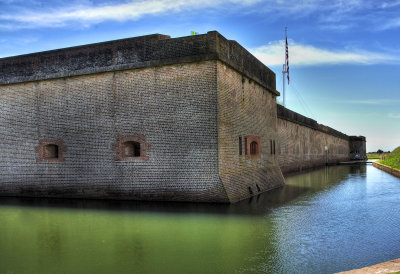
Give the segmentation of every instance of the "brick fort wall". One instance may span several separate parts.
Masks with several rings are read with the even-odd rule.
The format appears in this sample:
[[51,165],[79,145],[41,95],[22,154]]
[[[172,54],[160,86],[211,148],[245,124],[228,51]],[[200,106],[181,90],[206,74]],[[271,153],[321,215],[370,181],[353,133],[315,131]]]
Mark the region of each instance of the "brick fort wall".
[[[221,179],[231,201],[235,201],[284,185],[284,180],[278,164],[278,160],[271,147],[272,141],[277,141],[276,122],[277,117],[276,108],[276,96],[252,80],[246,77],[222,63],[218,62],[217,70],[218,80],[218,133],[219,155],[219,170]],[[259,154],[251,155],[249,143],[251,139],[257,141],[259,146]]]
[[[349,159],[349,137],[337,131],[276,104],[275,74],[235,41],[228,40],[217,32],[213,31],[206,34],[171,39],[168,35],[156,34],[0,59],[0,126],[2,137],[0,144],[0,196],[60,197],[215,202],[234,202],[283,185],[284,181],[282,174],[325,164],[325,146],[327,146],[329,164]],[[365,152],[365,138],[359,141],[362,136],[354,139],[354,146]]]
[[331,128],[317,123],[316,121],[285,108],[281,105],[277,105],[278,111],[277,127],[279,143],[278,150],[278,159],[282,172],[285,174],[292,172],[301,171],[305,169],[321,166],[328,164],[336,164],[342,161],[348,161],[350,158],[349,136],[346,135]]
[[[216,74],[217,68],[215,60],[198,63],[182,64],[79,76],[0,86],[1,119],[2,141],[0,145],[0,195],[47,197],[74,197],[150,200],[229,202],[220,180],[218,171],[217,86]],[[63,155],[64,161],[38,161],[40,156],[36,148],[41,141],[50,139],[62,140],[64,148]],[[119,159],[118,154],[118,141],[123,139],[141,142],[146,149],[146,157]]]

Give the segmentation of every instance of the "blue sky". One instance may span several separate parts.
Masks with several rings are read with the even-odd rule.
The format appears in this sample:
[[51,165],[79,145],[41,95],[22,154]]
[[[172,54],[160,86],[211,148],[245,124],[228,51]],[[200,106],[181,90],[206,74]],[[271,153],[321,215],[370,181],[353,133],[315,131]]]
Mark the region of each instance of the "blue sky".
[[379,149],[392,150],[400,144],[400,0],[385,1],[371,0],[263,0],[198,0],[108,1],[72,0],[68,1],[16,0],[0,0],[0,57],[10,56],[65,47],[156,33],[168,34],[173,37],[188,36],[192,30],[202,34],[215,29],[229,39],[236,40],[276,73],[278,91],[282,90],[282,65],[284,61],[284,26],[288,27],[290,75],[291,82],[287,89],[287,107],[302,114],[350,135],[363,135],[367,137],[367,151],[375,151]]

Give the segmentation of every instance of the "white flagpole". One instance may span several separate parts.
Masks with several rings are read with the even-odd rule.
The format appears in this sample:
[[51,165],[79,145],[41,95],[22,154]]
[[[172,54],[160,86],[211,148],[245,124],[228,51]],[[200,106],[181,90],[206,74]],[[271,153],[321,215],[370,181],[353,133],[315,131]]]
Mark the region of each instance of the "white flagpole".
[[[286,70],[286,64],[283,64],[283,72],[282,70],[283,76],[283,105],[285,108],[285,74],[287,73]],[[286,53],[285,54],[286,56]]]
[[[287,35],[287,27],[285,27],[285,62],[283,65],[282,75],[283,89],[283,106],[286,107],[286,90],[285,92],[286,85],[285,74],[288,73],[288,67],[287,65],[289,64],[288,59],[289,58],[288,53]],[[288,83],[289,85],[289,81],[288,79]]]
[[285,80],[285,74],[288,73],[287,70],[287,65],[286,67],[287,61],[287,53],[286,55],[287,47],[287,27],[285,27],[285,63],[283,65],[283,72],[282,70],[283,76],[283,106],[286,107],[285,100]]

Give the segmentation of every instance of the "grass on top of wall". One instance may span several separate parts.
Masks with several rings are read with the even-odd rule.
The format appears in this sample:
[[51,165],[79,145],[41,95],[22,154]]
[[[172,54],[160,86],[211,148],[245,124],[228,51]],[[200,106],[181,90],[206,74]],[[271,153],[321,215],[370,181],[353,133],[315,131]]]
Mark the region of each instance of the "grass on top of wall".
[[389,166],[393,168],[400,169],[400,146],[393,151],[385,156],[385,159],[378,161],[381,163],[385,165]]

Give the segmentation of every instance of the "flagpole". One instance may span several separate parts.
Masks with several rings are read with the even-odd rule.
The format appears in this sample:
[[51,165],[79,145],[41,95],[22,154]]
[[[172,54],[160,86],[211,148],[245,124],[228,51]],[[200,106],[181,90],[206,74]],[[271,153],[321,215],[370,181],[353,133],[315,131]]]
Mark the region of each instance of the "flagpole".
[[283,72],[282,70],[283,76],[283,105],[285,108],[285,81],[286,83],[285,79],[286,69],[286,64],[283,64]]
[[[287,34],[287,27],[285,27],[285,62],[283,65],[283,72],[282,70],[283,76],[283,106],[286,107],[285,96],[286,98],[285,83],[285,74],[288,74],[288,63],[289,65],[288,58],[288,51]],[[288,85],[289,83],[289,76],[287,76],[288,80]]]

